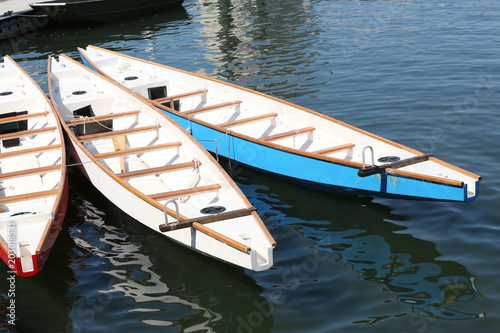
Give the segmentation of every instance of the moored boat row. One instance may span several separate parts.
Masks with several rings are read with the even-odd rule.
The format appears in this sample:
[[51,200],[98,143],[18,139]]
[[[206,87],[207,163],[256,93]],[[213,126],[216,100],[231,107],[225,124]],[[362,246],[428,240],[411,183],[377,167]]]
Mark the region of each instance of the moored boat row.
[[94,186],[119,208],[139,222],[172,240],[198,252],[247,269],[261,271],[272,267],[275,241],[246,197],[208,151],[268,173],[323,190],[382,197],[467,202],[477,198],[480,176],[404,146],[302,107],[238,86],[88,45],[87,50],[79,49],[85,66],[64,55],[49,58],[48,73],[50,100],[29,76],[7,55],[0,69],[0,142],[0,250],[2,258],[18,276],[33,276],[42,268],[62,224],[68,195],[65,152],[66,146],[75,163]]

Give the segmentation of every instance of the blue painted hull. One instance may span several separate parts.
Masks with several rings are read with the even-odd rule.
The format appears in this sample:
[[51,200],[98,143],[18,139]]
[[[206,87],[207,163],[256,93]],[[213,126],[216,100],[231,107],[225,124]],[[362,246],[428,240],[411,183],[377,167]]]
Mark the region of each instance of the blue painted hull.
[[[321,158],[315,158],[301,153],[277,148],[270,144],[261,143],[241,135],[223,131],[214,127],[179,114],[168,109],[159,108],[166,114],[188,131],[209,151],[217,155],[225,157],[247,166],[294,182],[305,186],[330,192],[373,197],[378,197],[465,202],[473,201],[478,195],[479,179],[476,183],[475,196],[467,197],[467,183],[459,186],[441,182],[436,182],[419,178],[415,178],[392,174],[384,172],[365,177],[358,176],[359,167]],[[97,71],[83,56],[83,63],[90,68]]]

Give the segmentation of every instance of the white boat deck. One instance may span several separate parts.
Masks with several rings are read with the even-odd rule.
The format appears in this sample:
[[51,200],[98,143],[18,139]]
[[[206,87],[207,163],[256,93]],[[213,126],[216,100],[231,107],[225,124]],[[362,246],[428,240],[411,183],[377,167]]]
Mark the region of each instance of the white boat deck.
[[14,13],[22,12],[31,10],[32,9],[29,5],[29,4],[37,1],[29,0],[2,0],[4,1],[0,1],[0,16],[7,12],[11,11]]

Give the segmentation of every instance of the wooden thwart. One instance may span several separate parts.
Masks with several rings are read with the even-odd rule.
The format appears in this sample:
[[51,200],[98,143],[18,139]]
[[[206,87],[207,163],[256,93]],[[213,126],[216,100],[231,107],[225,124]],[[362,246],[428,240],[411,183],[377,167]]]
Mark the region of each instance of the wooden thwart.
[[236,120],[218,124],[218,126],[224,127],[228,127],[240,125],[252,122],[275,117],[279,115],[276,113],[267,113],[269,114],[265,114]]
[[49,172],[58,170],[62,168],[62,164],[56,164],[58,165],[49,166],[45,167],[35,168],[23,170],[12,172],[0,174],[0,179],[12,178],[21,176],[30,175],[41,174]]
[[218,104],[208,106],[194,109],[183,112],[181,113],[189,115],[194,114],[195,114],[207,111],[209,111],[221,108],[238,105],[242,103],[242,101],[237,100],[235,101],[234,101]]
[[51,145],[47,146],[30,148],[21,150],[11,151],[3,153],[0,153],[0,158],[16,156],[21,155],[30,154],[47,151],[62,148],[62,144],[57,144],[55,145]]
[[36,113],[31,113],[20,115],[3,118],[0,119],[0,124],[10,122],[23,120],[31,118],[40,117],[48,115],[48,112],[40,112]]
[[123,149],[118,150],[104,153],[96,154],[95,157],[99,159],[127,155],[144,153],[149,151],[162,149],[169,148],[179,147],[182,143],[178,141],[168,143],[135,148]]
[[246,216],[251,215],[257,209],[254,207],[247,208],[211,215],[195,218],[183,220],[178,223],[161,224],[159,227],[160,231],[164,232],[190,227],[196,222],[201,224],[205,224],[215,222]]
[[280,139],[310,132],[314,131],[316,129],[313,127],[306,127],[300,129],[292,130],[285,132],[273,135],[260,138],[261,140],[266,141],[271,141]]
[[57,129],[54,125],[53,127],[48,127],[37,129],[31,130],[27,130],[10,133],[0,135],[0,140],[8,139],[31,135],[54,131]]
[[[130,178],[144,175],[153,174],[157,174],[165,172],[183,169],[191,168],[196,166],[195,162],[188,162],[184,163],[181,163],[170,165],[165,166],[146,169],[121,173],[117,174],[118,177],[123,178]],[[201,162],[196,163],[201,166]]]
[[432,157],[432,154],[424,154],[397,161],[392,163],[388,163],[380,166],[374,165],[359,169],[358,176],[363,177],[369,176],[375,174],[385,172],[387,168],[394,169],[401,168],[407,166],[422,162],[427,161]]
[[192,194],[196,194],[204,192],[214,191],[220,189],[222,185],[218,184],[212,184],[214,185],[210,185],[195,187],[187,189],[177,190],[160,193],[154,194],[149,195],[152,199],[157,200],[169,198],[181,197],[186,196]]
[[128,129],[99,133],[87,135],[84,135],[77,138],[81,141],[90,140],[94,139],[107,138],[124,135],[137,133],[141,132],[150,131],[156,129],[161,126],[157,125],[150,125],[152,126],[147,126]]
[[51,196],[57,195],[58,191],[58,188],[53,190],[42,191],[23,194],[4,197],[0,197],[0,203],[12,202],[17,201],[25,200],[42,197]]
[[131,116],[133,115],[137,115],[141,112],[137,110],[133,110],[135,111],[130,111],[117,113],[102,115],[87,117],[81,117],[73,119],[66,121],[66,124],[71,125],[85,123],[89,123],[107,120],[114,119],[121,117]]
[[181,99],[182,98],[194,96],[200,94],[206,93],[208,91],[206,90],[195,90],[197,91],[188,92],[170,96],[168,96],[152,100],[155,102],[160,103],[161,103],[169,101],[172,103],[175,100]]
[[344,144],[327,148],[311,152],[313,153],[322,155],[327,154],[338,151],[350,149],[355,147],[355,144],[351,143],[348,143]]

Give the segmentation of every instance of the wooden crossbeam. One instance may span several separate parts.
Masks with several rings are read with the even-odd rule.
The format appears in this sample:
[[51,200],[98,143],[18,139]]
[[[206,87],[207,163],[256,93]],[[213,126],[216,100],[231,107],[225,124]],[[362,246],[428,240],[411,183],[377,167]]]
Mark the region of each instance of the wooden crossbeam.
[[266,113],[268,114],[264,114],[256,116],[240,119],[219,124],[217,125],[223,127],[228,127],[240,125],[245,124],[251,122],[262,120],[275,117],[279,115],[276,113]]
[[154,194],[149,195],[152,199],[156,200],[167,199],[165,198],[183,197],[188,195],[197,194],[205,192],[213,191],[217,190],[221,188],[221,184],[212,184],[214,185],[210,185],[195,187],[187,189],[177,190],[165,192]]
[[23,120],[31,118],[46,116],[49,113],[45,112],[40,112],[36,113],[31,113],[14,116],[2,118],[0,120],[0,125],[1,123],[5,123]]
[[236,218],[250,215],[257,209],[254,207],[247,208],[216,214],[206,216],[202,216],[195,218],[183,220],[178,223],[167,223],[159,225],[160,231],[165,232],[172,230],[176,230],[184,228],[190,227],[196,222],[201,224],[205,224],[215,222]]
[[322,155],[327,154],[338,151],[349,149],[350,149],[356,146],[352,143],[348,143],[344,144],[327,148],[311,152],[313,153]]
[[139,127],[129,129],[113,131],[93,134],[81,136],[77,138],[81,141],[96,139],[105,138],[111,138],[111,137],[124,135],[131,134],[148,131],[156,129],[160,127],[160,125],[153,125],[149,126]]
[[427,161],[432,157],[432,154],[422,154],[424,155],[419,155],[398,161],[378,166],[374,165],[359,169],[358,176],[363,177],[369,176],[375,174],[385,172],[387,168],[394,169],[401,168],[407,166],[422,162]]
[[45,173],[58,170],[62,168],[62,164],[59,164],[51,166],[22,170],[6,173],[4,173],[0,174],[0,179],[4,179],[11,178],[28,175],[42,174]]
[[134,111],[130,111],[117,113],[102,115],[87,117],[80,117],[72,119],[68,121],[66,121],[66,124],[71,125],[77,124],[86,123],[96,122],[104,120],[115,119],[120,117],[124,117],[133,115],[137,115],[141,112],[138,110],[132,110]]
[[206,93],[208,91],[206,90],[195,90],[197,91],[188,92],[175,95],[168,96],[156,99],[153,99],[154,102],[161,103],[168,101],[172,102],[175,100],[181,99],[182,98],[194,96],[200,94]]
[[58,144],[54,145],[51,145],[47,146],[30,148],[26,149],[20,150],[11,151],[3,153],[0,153],[0,158],[16,156],[21,155],[30,154],[47,151],[62,148],[62,144]]
[[[151,174],[157,174],[177,170],[190,168],[194,168],[196,166],[196,162],[188,162],[184,163],[181,163],[164,166],[133,171],[128,172],[124,172],[117,174],[118,177],[123,178],[129,178],[134,177]],[[197,162],[198,165],[201,165],[201,162]]]
[[125,155],[128,155],[144,153],[149,151],[162,149],[179,147],[182,143],[179,141],[175,141],[177,142],[172,142],[168,143],[134,148],[117,150],[115,151],[97,154],[94,156],[99,159],[107,158]]
[[295,130],[292,130],[274,135],[264,137],[260,138],[261,140],[266,141],[272,141],[280,139],[310,132],[315,130],[315,128],[313,127],[306,127],[304,128],[299,129]]
[[236,100],[237,101],[233,101],[224,103],[216,104],[204,107],[194,109],[181,112],[184,114],[190,115],[213,110],[226,107],[238,105],[242,103],[242,101]]
[[57,195],[58,191],[58,189],[53,189],[55,190],[50,190],[35,192],[17,195],[2,197],[0,197],[0,203],[4,203],[18,201],[25,200],[42,197]]
[[15,138],[37,134],[53,131],[57,129],[55,126],[51,126],[53,127],[46,127],[38,129],[21,131],[3,134],[0,135],[0,140]]

